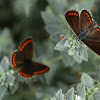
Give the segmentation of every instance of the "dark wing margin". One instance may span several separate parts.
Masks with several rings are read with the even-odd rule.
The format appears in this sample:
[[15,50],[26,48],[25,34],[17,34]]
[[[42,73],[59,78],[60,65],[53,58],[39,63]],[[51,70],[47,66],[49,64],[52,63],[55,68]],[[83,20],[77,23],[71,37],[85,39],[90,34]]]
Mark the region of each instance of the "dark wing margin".
[[68,23],[72,29],[75,33],[77,36],[79,32],[79,15],[78,11],[74,10],[70,10],[65,13],[65,17]]

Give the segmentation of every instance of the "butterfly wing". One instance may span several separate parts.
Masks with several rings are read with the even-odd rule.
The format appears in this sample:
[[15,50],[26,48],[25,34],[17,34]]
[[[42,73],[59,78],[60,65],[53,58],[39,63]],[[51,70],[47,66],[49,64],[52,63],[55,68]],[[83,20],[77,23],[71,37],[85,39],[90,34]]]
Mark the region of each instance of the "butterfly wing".
[[83,10],[82,11],[80,15],[79,24],[79,30],[81,30],[81,32],[89,28],[93,23],[92,17],[91,17],[90,13],[86,10],[85,9]]
[[21,53],[22,56],[23,54],[24,59],[30,59],[31,60],[33,56],[33,42],[31,37],[28,38],[22,42],[19,48],[19,50]]
[[46,65],[34,62],[35,63],[30,64],[30,66],[24,65],[24,66],[19,72],[20,75],[27,78],[32,77],[32,76],[42,74],[48,71],[49,71],[50,68],[47,66]]
[[33,56],[33,45],[32,38],[30,37],[28,38],[22,42],[18,50],[17,50],[12,54],[11,61],[15,68],[21,68],[23,63],[24,59],[30,59],[31,60]]
[[77,36],[79,32],[79,13],[75,10],[70,10],[65,13],[65,17],[68,23],[72,29],[75,33]]
[[89,48],[99,55],[100,55],[100,28],[98,27],[97,27],[93,28],[93,29],[89,34],[86,40],[82,40]]

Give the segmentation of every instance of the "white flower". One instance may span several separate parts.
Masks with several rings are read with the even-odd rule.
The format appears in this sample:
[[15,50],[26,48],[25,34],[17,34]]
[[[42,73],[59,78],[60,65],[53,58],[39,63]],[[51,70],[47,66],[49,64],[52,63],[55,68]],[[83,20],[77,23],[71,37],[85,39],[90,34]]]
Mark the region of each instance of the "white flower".
[[10,82],[10,86],[14,86],[14,85],[13,81],[11,84]]
[[76,95],[75,98],[75,100],[82,100],[81,97]]
[[71,50],[67,53],[71,56],[73,55],[73,52]]

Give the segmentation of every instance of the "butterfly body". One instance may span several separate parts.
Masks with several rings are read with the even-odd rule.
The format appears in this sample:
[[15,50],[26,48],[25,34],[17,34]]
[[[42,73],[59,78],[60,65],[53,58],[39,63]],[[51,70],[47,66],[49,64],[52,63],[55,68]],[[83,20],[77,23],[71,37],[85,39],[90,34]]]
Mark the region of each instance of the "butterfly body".
[[80,28],[78,35],[79,33],[78,38],[81,40],[85,40],[90,38],[88,37],[90,32],[95,26],[97,24],[93,23],[93,24],[89,26],[86,30],[81,30]]
[[65,13],[65,17],[69,25],[73,31],[77,36],[79,39],[80,40],[85,44],[92,50],[99,55],[100,55],[100,28],[96,26],[96,24],[92,19],[91,15],[87,10],[83,9],[79,15],[78,11],[74,10],[70,10]]
[[41,74],[46,72],[49,71],[50,68],[47,66],[43,64],[37,62],[33,62],[32,60],[33,54],[33,48],[34,50],[33,45],[32,38],[30,37],[28,38],[22,42],[19,48],[19,49],[14,52],[13,53],[11,59],[11,61],[15,69],[19,69],[18,73],[22,76],[27,78],[32,77],[32,76]]

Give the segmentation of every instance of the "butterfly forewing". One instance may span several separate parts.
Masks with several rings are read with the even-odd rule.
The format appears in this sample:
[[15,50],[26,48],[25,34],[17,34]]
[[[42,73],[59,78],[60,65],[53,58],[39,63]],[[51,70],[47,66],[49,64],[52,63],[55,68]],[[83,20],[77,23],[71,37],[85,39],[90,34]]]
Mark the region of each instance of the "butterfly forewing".
[[49,71],[50,68],[48,66],[38,63],[34,62],[29,65],[31,66],[27,65],[29,66],[25,65],[24,66],[19,72],[20,75],[24,77],[32,77],[32,76],[41,74],[46,72]]
[[24,41],[23,41],[18,50],[17,50],[12,54],[11,61],[15,68],[21,68],[24,61],[24,59],[32,59],[33,55],[33,47],[32,38],[28,37],[30,38],[28,38]]
[[65,17],[68,23],[72,29],[75,33],[77,36],[79,32],[79,13],[75,10],[70,10],[65,13]]
[[87,29],[88,29],[88,27],[92,24],[93,24],[92,18],[88,11],[84,9],[84,11],[83,9],[80,15],[79,22],[79,29],[81,32]]
[[23,57],[20,52],[16,51],[14,52],[13,53],[11,59],[11,61],[14,67],[17,68],[21,68],[23,66],[21,66],[24,60]]
[[33,55],[33,42],[31,37],[28,38],[22,42],[19,48],[19,50],[21,53],[22,56],[23,54],[24,59],[32,59]]

